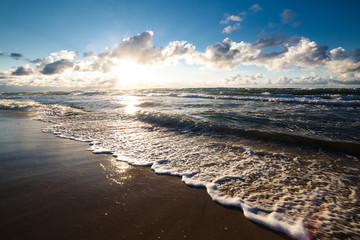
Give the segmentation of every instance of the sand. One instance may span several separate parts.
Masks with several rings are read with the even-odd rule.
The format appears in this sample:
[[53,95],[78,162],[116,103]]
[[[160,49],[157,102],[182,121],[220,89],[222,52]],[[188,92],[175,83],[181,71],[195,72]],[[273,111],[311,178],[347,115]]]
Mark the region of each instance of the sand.
[[205,189],[189,187],[182,182],[180,178],[164,175],[157,175],[148,167],[138,167],[114,160],[111,155],[97,154],[87,151],[89,144],[58,138],[49,133],[42,133],[41,128],[45,127],[46,123],[30,120],[25,113],[1,110],[0,115],[0,223],[0,239],[210,239],[288,239],[283,235],[247,220],[240,209],[224,207],[211,200]]

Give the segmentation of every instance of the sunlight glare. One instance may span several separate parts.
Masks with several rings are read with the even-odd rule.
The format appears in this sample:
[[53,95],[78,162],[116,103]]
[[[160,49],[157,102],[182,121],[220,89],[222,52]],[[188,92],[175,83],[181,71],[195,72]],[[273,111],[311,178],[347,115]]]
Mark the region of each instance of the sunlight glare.
[[141,88],[146,87],[146,86],[151,80],[152,75],[152,71],[151,66],[144,65],[135,63],[135,62],[127,60],[122,60],[113,68],[113,72],[118,79],[117,86],[117,87],[122,88]]

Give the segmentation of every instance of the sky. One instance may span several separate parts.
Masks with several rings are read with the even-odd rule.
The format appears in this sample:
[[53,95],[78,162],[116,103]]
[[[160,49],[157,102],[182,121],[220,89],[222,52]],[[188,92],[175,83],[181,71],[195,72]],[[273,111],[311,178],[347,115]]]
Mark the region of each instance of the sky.
[[331,1],[319,0],[291,1],[287,0],[269,1],[261,0],[257,1],[243,0],[232,1],[198,0],[169,1],[145,0],[138,1],[106,0],[101,1],[91,0],[56,1],[0,0],[0,91],[59,90],[113,88],[117,89],[171,87],[177,88],[198,87],[272,87],[325,88],[360,87],[360,13],[360,1],[354,0]]

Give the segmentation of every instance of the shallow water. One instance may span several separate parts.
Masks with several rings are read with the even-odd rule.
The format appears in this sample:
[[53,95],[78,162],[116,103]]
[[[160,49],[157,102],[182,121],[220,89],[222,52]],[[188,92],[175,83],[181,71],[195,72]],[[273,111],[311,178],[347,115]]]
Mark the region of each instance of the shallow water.
[[334,238],[345,239],[360,238],[360,165],[359,161],[360,145],[360,89],[154,89],[150,90],[35,93],[0,94],[0,109],[19,109],[30,111],[34,118],[49,122],[49,126],[43,130],[61,137],[90,142],[90,149],[96,153],[112,153],[120,160],[136,165],[149,165],[157,173],[183,176],[181,180],[190,185],[205,187],[212,198],[222,204],[240,207],[248,218],[299,239],[310,239],[315,233],[318,239]]

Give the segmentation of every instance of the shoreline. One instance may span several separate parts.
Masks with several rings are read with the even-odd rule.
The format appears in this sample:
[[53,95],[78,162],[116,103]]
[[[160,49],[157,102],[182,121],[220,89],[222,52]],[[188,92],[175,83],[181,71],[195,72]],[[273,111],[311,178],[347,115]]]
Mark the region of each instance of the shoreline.
[[223,206],[213,201],[207,193],[205,188],[188,187],[177,176],[159,175],[148,167],[131,166],[124,162],[117,161],[111,155],[97,154],[87,151],[88,143],[74,141],[59,138],[50,133],[43,133],[41,129],[46,123],[31,120],[24,112],[0,110],[0,131],[3,137],[0,141],[0,177],[0,189],[3,197],[0,201],[2,211],[1,220],[1,238],[8,239],[289,239],[287,236],[252,222],[245,217],[241,209]]

